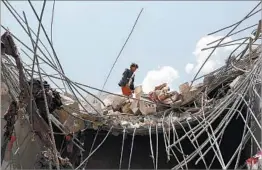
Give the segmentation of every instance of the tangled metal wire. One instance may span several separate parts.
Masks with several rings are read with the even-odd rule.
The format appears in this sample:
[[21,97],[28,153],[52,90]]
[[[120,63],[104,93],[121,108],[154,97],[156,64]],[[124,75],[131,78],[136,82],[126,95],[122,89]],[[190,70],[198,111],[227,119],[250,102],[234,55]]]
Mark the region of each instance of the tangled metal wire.
[[[233,27],[226,36],[208,44],[210,45],[216,43],[216,45],[202,50],[213,49],[203,64],[204,65],[216,49],[228,46],[237,46],[228,57],[226,65],[218,69],[207,75],[197,77],[201,68],[192,81],[192,85],[197,80],[211,75],[215,76],[214,81],[209,85],[209,89],[204,91],[199,95],[201,112],[192,115],[182,121],[173,118],[176,113],[173,107],[163,112],[160,124],[150,125],[142,131],[146,131],[149,137],[152,162],[155,169],[158,169],[158,135],[162,134],[164,138],[166,152],[168,161],[173,156],[178,163],[172,169],[188,169],[188,163],[198,156],[196,164],[202,161],[207,169],[209,170],[216,158],[219,162],[222,169],[228,169],[236,158],[235,169],[240,168],[239,161],[242,150],[250,139],[253,146],[261,151],[261,139],[257,139],[254,132],[261,131],[261,109],[259,105],[261,102],[261,70],[262,66],[261,45],[254,44],[261,38],[261,20],[256,24],[235,31],[243,22],[261,11],[259,3],[256,7],[249,12],[245,17],[236,23],[210,34],[210,35]],[[0,26],[9,33],[19,44],[23,55],[16,50],[14,54],[9,51],[2,55],[1,77],[3,81],[8,87],[10,95],[14,101],[10,106],[16,106],[15,109],[21,119],[27,114],[32,116],[37,109],[33,92],[33,79],[38,75],[42,91],[45,91],[44,86],[44,78],[53,83],[57,90],[64,93],[68,90],[82,107],[87,114],[103,118],[103,115],[84,97],[83,93],[91,95],[103,104],[101,100],[86,89],[90,89],[123,97],[123,96],[73,81],[65,75],[55,50],[42,22],[46,1],[43,1],[43,6],[39,17],[31,1],[28,1],[39,23],[37,33],[32,30],[27,20],[25,12],[23,12],[23,17],[16,11],[8,1],[3,1],[5,6],[17,21],[30,38],[32,44],[31,48],[2,25]],[[221,152],[220,145],[226,129],[235,116],[240,117],[245,123],[242,139],[234,153],[228,162],[225,162]],[[91,149],[89,156],[81,160],[83,161],[74,169],[79,169],[83,167],[91,156],[95,153],[106,140],[109,134],[114,130],[123,133],[123,138],[121,156],[119,165],[121,169],[123,151],[126,133],[132,133],[132,142],[129,160],[128,168],[131,168],[133,142],[136,136],[141,130],[138,128],[116,128],[109,124],[106,128],[108,132],[103,141],[93,150]],[[48,148],[52,150],[54,160],[56,169],[60,169],[62,159],[55,145],[52,123],[49,115],[50,111],[47,95],[43,93],[45,109],[47,116],[47,121],[45,133],[50,135],[41,135],[48,136],[49,143]],[[252,36],[241,38],[242,42],[237,44],[232,42],[222,43],[225,38],[255,27],[258,27],[252,31]],[[8,129],[5,134],[7,141],[13,133],[14,116],[6,115],[7,125]],[[196,150],[187,156],[184,152],[181,143],[185,139],[189,139]],[[204,101],[208,98],[207,96],[215,90],[217,93],[214,97],[214,103],[208,106]],[[43,31],[52,51],[51,53],[39,37],[40,31]],[[205,160],[205,156],[209,151],[214,151],[213,161],[208,165]],[[154,152],[151,135],[154,131],[157,135],[156,142],[156,149]],[[48,74],[43,68],[43,64],[48,66],[54,70],[56,74]],[[221,116],[223,118],[215,129],[210,125]],[[198,139],[202,133],[206,133],[208,138],[199,144]],[[182,160],[176,157],[174,150],[179,150],[183,156]],[[240,78],[232,88],[225,90],[236,78]],[[178,136],[176,129],[181,128],[184,132],[184,136]],[[25,63],[24,56],[33,62],[32,66]],[[223,84],[227,87],[219,88],[222,89],[219,93],[216,86]],[[30,108],[28,113],[23,111],[28,103]],[[91,109],[87,109],[83,106],[82,101],[89,105]],[[80,119],[89,122],[91,121],[73,115],[76,119]],[[240,108],[243,104],[246,108],[246,114]],[[235,52],[240,49],[239,54],[235,55]],[[39,119],[44,116],[37,114]],[[20,96],[25,96],[26,100]],[[6,143],[1,147],[6,147]],[[26,82],[30,80],[31,84]],[[34,126],[32,131],[36,130]],[[8,114],[12,108],[10,107]],[[185,127],[190,128],[186,130]]]

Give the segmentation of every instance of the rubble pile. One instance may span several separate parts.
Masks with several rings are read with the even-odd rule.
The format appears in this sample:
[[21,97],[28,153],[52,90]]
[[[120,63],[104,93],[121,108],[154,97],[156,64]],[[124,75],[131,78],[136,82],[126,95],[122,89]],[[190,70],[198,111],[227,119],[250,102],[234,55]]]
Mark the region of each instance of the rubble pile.
[[[69,123],[68,128],[73,127],[78,130],[86,128],[92,128],[96,129],[98,126],[105,129],[113,127],[114,131],[122,132],[122,129],[126,129],[130,134],[136,127],[137,131],[137,134],[146,134],[149,126],[153,127],[158,126],[161,133],[161,128],[170,126],[169,121],[174,122],[175,126],[179,123],[186,124],[189,120],[191,123],[196,122],[198,116],[202,116],[203,112],[207,115],[212,112],[212,109],[217,107],[224,98],[234,91],[237,85],[242,81],[245,76],[245,71],[250,67],[249,64],[250,60],[254,63],[258,60],[259,51],[255,51],[251,58],[246,57],[234,62],[234,67],[226,66],[222,67],[220,71],[204,76],[203,83],[199,83],[190,87],[189,83],[187,82],[179,86],[179,92],[170,90],[166,83],[157,86],[153,91],[148,94],[144,94],[141,86],[136,87],[134,94],[134,97],[128,97],[110,94],[103,100],[104,104],[96,105],[97,109],[102,111],[102,118],[98,121],[92,120],[93,123],[86,124],[84,120],[90,120],[90,116],[77,102],[67,94],[61,94],[65,109],[73,115],[80,118],[79,121],[74,119],[75,123]],[[60,114],[59,120],[65,125],[65,118]],[[241,70],[237,68],[243,68]]]
[[[43,151],[39,153],[41,154],[38,154],[36,159],[36,163],[34,167],[36,169],[56,169],[56,166],[54,160],[55,160],[52,154],[51,153],[50,149],[49,151]],[[68,158],[63,158],[59,156],[60,168],[65,169],[73,169],[73,167]]]

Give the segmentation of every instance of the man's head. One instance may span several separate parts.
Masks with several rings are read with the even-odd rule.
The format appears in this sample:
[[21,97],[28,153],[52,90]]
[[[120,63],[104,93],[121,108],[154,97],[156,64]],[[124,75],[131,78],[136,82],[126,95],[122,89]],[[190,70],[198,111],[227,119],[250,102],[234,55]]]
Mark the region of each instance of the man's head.
[[134,72],[138,69],[138,65],[136,63],[132,63],[130,66],[130,70],[133,72]]

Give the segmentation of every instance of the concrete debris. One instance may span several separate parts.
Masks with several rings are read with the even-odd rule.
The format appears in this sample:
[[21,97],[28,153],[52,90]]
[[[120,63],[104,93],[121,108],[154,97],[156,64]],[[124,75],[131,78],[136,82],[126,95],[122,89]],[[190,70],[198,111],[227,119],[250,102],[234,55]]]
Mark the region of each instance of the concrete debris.
[[237,77],[232,81],[233,82],[229,84],[231,85],[229,85],[232,90],[233,90],[240,81],[244,79],[244,77],[245,76],[241,75]]
[[8,93],[8,89],[7,85],[3,82],[1,82],[1,95],[7,95]]
[[[173,114],[171,119],[174,121],[193,120],[192,115],[198,115],[211,109],[213,104],[214,98],[208,99],[201,94],[209,84],[200,83],[190,87],[188,82],[179,85],[179,92],[175,91],[170,91],[170,89],[167,85],[167,83],[161,84],[148,94],[144,94],[141,86],[135,87],[135,98],[130,98],[113,95],[107,95],[103,101],[104,105],[100,103],[94,103],[103,111],[104,119],[100,124],[103,125],[107,125],[111,124],[116,127],[123,128],[139,128],[150,125],[156,125],[162,122],[163,111],[169,108],[179,108],[183,110],[182,112]],[[59,120],[65,128],[67,133],[74,133],[86,128],[86,125],[83,120],[75,118],[78,118],[86,119],[87,114],[85,110],[81,109],[76,100],[72,98],[72,95],[65,94],[60,94],[63,106],[56,110],[59,116]],[[194,102],[195,107],[184,108],[184,106],[188,105],[193,102]],[[92,128],[98,128],[97,124],[93,124]],[[202,103],[206,107],[201,108]],[[232,85],[236,80],[231,83]],[[166,121],[167,118],[163,119]],[[204,81],[207,82],[211,81]]]
[[126,103],[126,98],[113,95],[108,95],[103,101],[105,105],[106,106],[102,106],[103,111],[104,110],[110,107],[112,107],[113,110],[118,110],[120,109],[122,105]]
[[139,101],[139,109],[142,114],[143,115],[147,115],[151,114],[156,113],[156,111],[157,105],[155,104],[149,103],[145,101]]
[[179,90],[181,94],[187,93],[190,89],[189,83],[187,82],[183,84],[182,83],[179,87]]
[[[39,152],[41,153],[37,156],[36,160],[36,163],[34,168],[37,169],[54,169],[56,168],[54,160],[54,157],[50,150],[46,151],[45,151]],[[61,156],[57,157],[59,158],[60,165],[62,169],[73,169],[73,167],[68,158],[62,158]]]
[[79,117],[80,113],[79,106],[78,102],[75,101],[71,98],[65,94],[60,96],[63,103],[63,106],[58,109],[55,110],[55,113],[57,113],[59,118],[59,121],[63,124],[65,131],[66,134],[75,133],[85,128],[85,124],[83,120],[79,119],[76,118]]

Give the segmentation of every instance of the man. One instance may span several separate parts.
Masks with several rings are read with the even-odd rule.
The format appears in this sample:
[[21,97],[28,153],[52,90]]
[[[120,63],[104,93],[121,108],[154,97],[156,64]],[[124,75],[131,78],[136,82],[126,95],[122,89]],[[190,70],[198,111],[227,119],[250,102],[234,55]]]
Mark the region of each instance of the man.
[[134,63],[133,62],[130,66],[130,69],[125,69],[124,74],[123,72],[123,76],[121,80],[118,84],[121,88],[122,92],[123,95],[127,96],[131,96],[134,91],[134,82],[135,74],[134,74],[137,69],[138,69],[138,65]]

